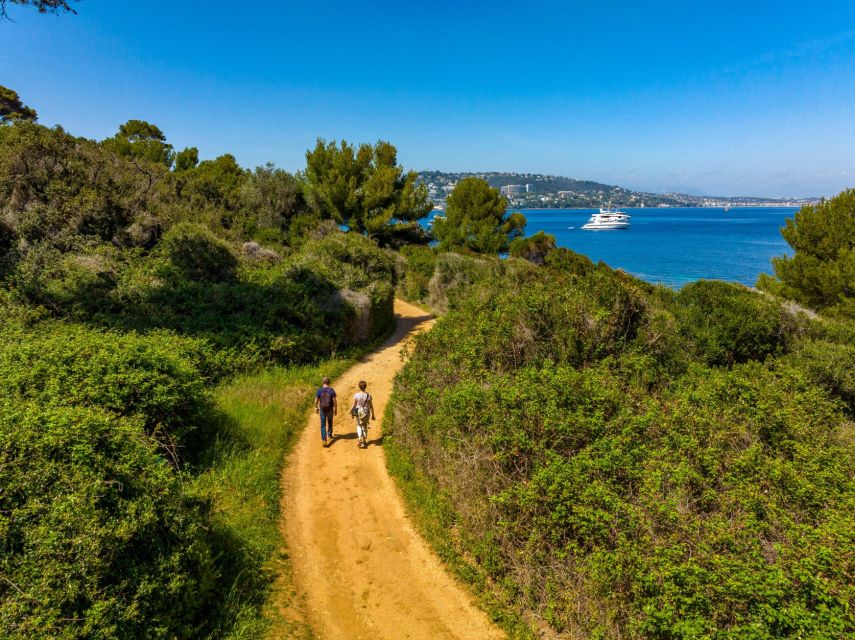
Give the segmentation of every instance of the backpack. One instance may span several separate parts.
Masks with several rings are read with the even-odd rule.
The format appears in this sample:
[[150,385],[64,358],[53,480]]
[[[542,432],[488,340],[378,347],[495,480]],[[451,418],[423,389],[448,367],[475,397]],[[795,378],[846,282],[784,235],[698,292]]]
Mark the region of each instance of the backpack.
[[322,411],[327,412],[331,410],[333,406],[333,402],[332,389],[328,387],[325,387],[320,390],[319,402],[319,406]]
[[361,406],[357,405],[356,409],[357,411],[356,415],[360,420],[364,420],[369,417],[370,413],[369,405],[371,398],[366,392],[366,396]]

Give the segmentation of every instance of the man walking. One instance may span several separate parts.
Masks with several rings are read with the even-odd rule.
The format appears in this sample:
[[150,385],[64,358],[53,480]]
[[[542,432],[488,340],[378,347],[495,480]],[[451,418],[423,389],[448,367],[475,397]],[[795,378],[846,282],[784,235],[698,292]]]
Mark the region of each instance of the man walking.
[[337,405],[336,392],[330,385],[330,381],[328,377],[323,377],[322,386],[316,393],[315,407],[316,411],[320,416],[320,423],[321,435],[323,442],[323,446],[328,446],[328,440],[331,444],[333,437],[333,416],[337,414]]

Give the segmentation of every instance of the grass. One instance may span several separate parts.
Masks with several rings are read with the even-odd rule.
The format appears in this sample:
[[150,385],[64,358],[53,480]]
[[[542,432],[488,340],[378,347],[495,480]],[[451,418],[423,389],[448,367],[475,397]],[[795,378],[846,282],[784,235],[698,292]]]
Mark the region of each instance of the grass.
[[323,376],[337,377],[353,364],[360,354],[322,361],[319,365],[269,369],[234,379],[215,390],[215,402],[222,420],[218,441],[210,447],[211,455],[205,462],[206,469],[194,481],[193,493],[210,505],[214,529],[213,534],[223,558],[229,558],[222,579],[224,610],[210,614],[223,621],[210,637],[232,640],[256,639],[274,631],[277,638],[310,638],[312,632],[298,619],[290,619],[281,606],[274,606],[271,595],[275,590],[277,600],[293,598],[289,564],[282,551],[279,504],[281,471],[286,456],[304,427],[314,391]]

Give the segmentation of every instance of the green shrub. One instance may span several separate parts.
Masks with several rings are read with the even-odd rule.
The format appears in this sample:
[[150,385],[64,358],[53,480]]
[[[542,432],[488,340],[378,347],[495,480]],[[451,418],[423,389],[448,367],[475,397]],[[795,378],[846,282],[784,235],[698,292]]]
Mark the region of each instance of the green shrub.
[[782,353],[786,347],[788,338],[783,312],[779,303],[763,295],[736,284],[714,281],[699,281],[685,285],[676,298],[675,311],[679,318],[683,333],[688,339],[696,355],[711,365],[729,365],[755,360],[759,360]]
[[358,234],[335,231],[326,235],[322,238],[308,241],[295,258],[295,264],[308,268],[314,273],[324,276],[339,288],[359,289],[378,281],[383,281],[395,285],[396,269],[396,254],[389,250],[379,248],[376,243]]
[[545,264],[551,268],[567,275],[576,276],[584,276],[589,274],[594,270],[595,266],[591,260],[585,256],[574,252],[563,247],[559,247],[547,254],[545,258]]
[[198,357],[204,347],[166,334],[145,336],[97,331],[51,321],[30,331],[6,330],[0,334],[0,397],[31,400],[45,406],[53,405],[98,407],[118,415],[138,418],[146,433],[160,442],[170,457],[177,458],[177,446],[180,441],[206,437],[211,434],[193,433],[204,426],[204,417],[208,401],[204,378],[188,356],[193,353]]
[[401,249],[400,253],[404,260],[403,274],[399,279],[399,293],[404,299],[414,302],[422,302],[428,297],[430,280],[433,276],[436,268],[437,254],[432,248],[418,245],[407,245]]
[[844,339],[846,332],[783,310],[778,302],[744,288],[718,283],[699,283],[673,295],[600,265],[582,274],[553,269],[518,271],[509,260],[501,280],[469,286],[468,295],[427,334],[420,336],[396,384],[385,427],[393,470],[398,470],[412,503],[430,508],[421,512],[445,556],[453,556],[459,572],[534,627],[573,637],[626,638],[715,638],[844,637],[855,632],[852,546],[855,541],[855,444],[851,435],[852,361],[849,346],[801,337],[825,332]]
[[[344,301],[349,308],[343,310],[344,325],[327,323],[327,328],[335,332],[338,327],[342,326],[342,335],[351,337],[348,343],[355,344],[374,339],[389,331],[394,323],[393,307],[397,273],[397,255],[390,250],[379,248],[375,242],[358,234],[334,231],[319,239],[307,241],[291,263],[312,277],[326,280],[337,290],[333,294],[333,300]],[[366,326],[364,330],[356,328],[360,323]],[[330,308],[340,308],[334,303]],[[357,292],[356,297],[348,292]]]
[[435,311],[439,313],[445,313],[467,298],[471,292],[473,285],[495,278],[502,273],[502,265],[498,260],[491,258],[480,258],[454,253],[441,253],[437,256],[435,271],[428,284],[428,293],[427,304]]
[[532,236],[516,238],[510,245],[510,255],[517,258],[525,259],[535,264],[541,265],[545,264],[549,254],[557,249],[555,237],[542,231],[540,231]]
[[97,242],[110,242],[126,239],[125,230],[140,217],[158,213],[173,200],[171,175],[164,166],[145,162],[141,165],[108,151],[96,142],[71,136],[58,127],[51,129],[27,121],[0,128],[0,202],[4,203],[4,218],[19,237],[30,243],[47,242],[62,244],[81,238]]
[[22,259],[18,261],[11,275],[12,284],[17,294],[32,304],[42,305],[58,313],[73,315],[89,315],[99,310],[115,285],[115,261],[110,250],[71,252],[63,252],[48,243],[39,243],[30,248]]
[[238,261],[231,248],[227,243],[217,237],[205,226],[188,223],[181,223],[171,228],[164,236],[158,248],[181,278],[192,281],[217,282],[231,281],[235,279]]
[[851,418],[855,416],[855,344],[844,345],[823,341],[805,341],[798,346],[788,359],[792,365],[807,373],[816,384],[821,386],[844,403]]
[[195,638],[204,621],[206,599],[216,580],[211,552],[205,541],[199,509],[183,497],[181,482],[142,434],[141,425],[134,419],[118,418],[102,410],[73,407],[44,407],[33,403],[0,401],[0,579],[0,638],[128,639]]
[[[500,282],[465,288],[460,279],[450,290],[454,296],[460,293],[454,314],[457,321],[436,328],[423,344],[445,352],[449,343],[457,346],[447,357],[464,369],[475,371],[482,369],[505,371],[547,360],[580,364],[595,361],[613,353],[635,338],[645,314],[645,302],[642,294],[629,280],[616,273],[595,272],[577,288],[565,287],[562,283],[549,278],[529,279],[524,271],[510,271]],[[457,260],[440,257],[439,265],[453,265]],[[437,270],[438,275],[446,272],[444,266]],[[516,269],[516,265],[506,265],[506,269]],[[458,321],[462,316],[468,319],[465,323]],[[464,265],[471,259],[463,258]]]

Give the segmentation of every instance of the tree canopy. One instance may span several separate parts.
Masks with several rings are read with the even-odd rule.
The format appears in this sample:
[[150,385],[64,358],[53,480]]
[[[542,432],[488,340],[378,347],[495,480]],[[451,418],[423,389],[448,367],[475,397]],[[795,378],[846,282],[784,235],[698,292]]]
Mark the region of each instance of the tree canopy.
[[815,206],[807,205],[786,222],[782,235],[795,252],[792,257],[784,256],[773,259],[776,278],[762,276],[757,283],[760,287],[792,299],[818,310],[855,318],[855,189],[849,189],[828,200],[824,200]]
[[7,18],[7,4],[30,6],[34,7],[41,13],[52,13],[69,12],[75,14],[77,13],[70,5],[68,1],[64,0],[0,0],[0,18]]
[[33,109],[23,104],[18,94],[13,90],[4,86],[0,85],[0,124],[3,124],[20,120],[29,121],[37,121],[37,112]]
[[166,138],[162,131],[155,125],[142,120],[130,120],[120,126],[118,132],[115,136],[104,141],[104,144],[120,155],[135,158],[142,158],[151,162],[164,165],[168,168],[172,167],[175,157],[172,145],[166,142]]
[[196,167],[199,162],[199,157],[198,148],[194,147],[188,147],[177,153],[175,157],[174,170],[178,172],[188,170]]
[[434,218],[433,232],[442,250],[467,250],[478,253],[498,253],[508,251],[511,241],[520,236],[526,224],[526,218],[520,213],[516,212],[506,215],[507,200],[495,189],[482,179],[474,177],[467,177],[459,182],[447,199],[446,216]]
[[367,143],[354,147],[343,140],[338,144],[318,139],[316,146],[306,154],[306,170],[304,175],[309,206],[322,218],[331,218],[360,232],[375,237],[383,244],[394,244],[399,236],[420,236],[424,242],[428,238],[420,232],[417,221],[425,217],[431,209],[426,187],[418,184],[416,172],[406,172],[398,162],[396,148],[388,142],[380,141],[373,145]]

